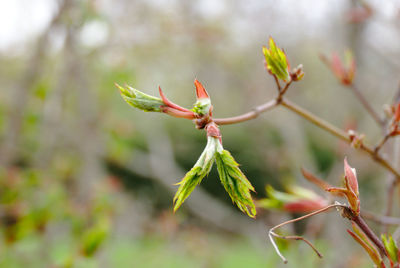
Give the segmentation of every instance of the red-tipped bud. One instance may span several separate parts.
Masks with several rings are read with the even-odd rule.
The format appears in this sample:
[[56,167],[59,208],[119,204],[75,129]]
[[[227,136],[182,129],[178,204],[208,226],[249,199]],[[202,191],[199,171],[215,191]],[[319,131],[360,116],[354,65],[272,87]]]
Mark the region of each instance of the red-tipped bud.
[[331,67],[332,71],[336,77],[340,80],[342,80],[344,76],[345,73],[344,68],[340,59],[337,53],[335,52],[333,53],[332,54]]
[[[339,81],[344,85],[351,85],[353,82],[356,70],[356,64],[353,55],[350,50],[347,50],[345,56],[345,66],[342,62],[339,57],[337,53],[333,53],[332,56],[331,62],[329,63],[332,71]],[[323,57],[324,62],[326,62],[327,61],[325,57]]]
[[208,98],[209,98],[209,96],[206,90],[200,82],[199,82],[196,78],[194,82],[196,89],[196,91],[197,99]]
[[207,92],[201,83],[200,83],[196,78],[194,82],[196,89],[197,100],[192,110],[194,112],[200,117],[208,116],[212,116],[212,108],[211,101]]
[[345,180],[347,180],[350,187],[349,191],[350,190],[353,191],[357,196],[359,195],[358,184],[357,176],[356,174],[356,170],[349,165],[347,161],[347,158],[344,159],[344,164]]
[[345,187],[343,188],[332,187],[325,190],[333,194],[337,195],[341,194],[345,195],[349,203],[350,207],[352,211],[356,216],[360,214],[360,204],[358,188],[358,183],[355,169],[350,167],[351,166],[347,163],[347,159],[345,157],[344,162],[344,166],[345,178],[344,176]]

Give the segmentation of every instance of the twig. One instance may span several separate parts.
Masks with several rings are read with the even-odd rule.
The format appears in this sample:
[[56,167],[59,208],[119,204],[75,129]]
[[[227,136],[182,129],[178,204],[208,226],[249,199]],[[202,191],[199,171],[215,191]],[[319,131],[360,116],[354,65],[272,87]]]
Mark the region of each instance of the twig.
[[386,252],[384,244],[382,242],[377,236],[370,228],[359,214],[352,219],[351,219],[354,223],[358,224],[357,225],[365,234],[378,248],[381,254],[381,255],[386,256]]
[[288,239],[301,240],[308,244],[315,252],[318,256],[318,257],[322,258],[322,254],[318,251],[312,243],[304,238],[297,236],[282,236],[275,233],[274,230],[275,230],[285,225],[296,222],[321,213],[333,208],[341,207],[343,208],[347,207],[341,204],[335,203],[336,204],[329,205],[326,207],[308,214],[282,223],[275,226],[269,230],[268,235],[271,242],[277,253],[286,265],[287,261],[288,262],[286,258],[283,256],[275,242],[272,236],[284,239]]
[[275,82],[277,86],[278,92],[281,94],[282,89],[280,84],[279,81],[279,80],[276,75],[273,74],[272,76],[274,77]]
[[377,145],[376,144],[374,151],[376,155],[379,151],[388,140],[391,137],[390,133],[389,134],[385,134]]
[[373,213],[366,211],[361,211],[361,216],[366,219],[369,220],[373,221],[379,224],[388,225],[400,225],[400,218],[393,217],[387,216],[383,216],[377,215]]
[[[257,107],[252,111],[245,114],[234,117],[218,119],[214,119],[214,122],[219,125],[223,125],[232,124],[238,123],[250,120],[256,118],[261,113],[269,110],[275,107],[279,104],[295,113],[319,127],[325,130],[333,135],[338,138],[350,144],[351,144],[351,140],[348,134],[342,130],[324,120],[301,107],[284,98],[279,101],[277,100],[272,100],[264,104]],[[364,144],[363,144],[357,148],[369,155],[372,159],[391,172],[395,177],[398,182],[400,179],[400,173],[385,159],[372,148]]]
[[282,99],[284,95],[287,91],[291,84],[292,84],[293,80],[290,80],[280,92],[279,96],[278,96],[277,100],[279,103]]
[[[351,85],[346,85],[353,93],[359,101],[371,116],[376,122],[379,126],[384,127],[385,125],[385,121],[379,116],[365,97],[360,90],[356,87],[354,83],[349,84]],[[322,62],[330,69],[330,64],[331,64],[329,60],[325,55],[321,54],[319,56]]]
[[270,110],[278,105],[278,102],[274,99],[254,108],[253,110],[247,113],[238,116],[226,118],[218,119],[213,119],[214,122],[218,125],[223,125],[234,124],[250,120],[256,118],[262,113],[267,111]]
[[368,112],[376,122],[376,123],[382,127],[386,126],[385,125],[385,122],[376,112],[372,107],[371,105],[364,96],[361,92],[355,85],[353,82],[349,87],[354,94]]
[[[292,111],[319,127],[327,131],[338,138],[350,144],[351,140],[347,134],[342,130],[336,127],[313,114],[299,106],[293,103],[286,99],[282,99],[280,104],[285,107]],[[400,180],[400,173],[385,159],[379,154],[376,154],[372,148],[364,144],[362,144],[358,149],[369,155],[371,158],[384,167],[396,176],[396,180]]]

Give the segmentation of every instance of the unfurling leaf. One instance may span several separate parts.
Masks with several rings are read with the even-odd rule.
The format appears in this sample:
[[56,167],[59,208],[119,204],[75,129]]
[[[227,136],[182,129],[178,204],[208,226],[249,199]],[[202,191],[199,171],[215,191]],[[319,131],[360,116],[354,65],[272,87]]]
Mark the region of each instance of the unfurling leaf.
[[123,87],[122,87],[117,84],[116,85],[119,89],[122,96],[127,103],[136,108],[137,108],[146,112],[161,112],[161,107],[165,105],[162,99],[152,96],[146,94],[129,86]]
[[217,167],[221,182],[228,193],[232,200],[242,212],[244,212],[249,216],[254,218],[256,214],[256,209],[251,196],[250,191],[254,191],[254,188],[241,171],[238,164],[231,155],[229,151],[221,149],[217,151],[216,155],[216,159]]
[[382,234],[381,237],[384,244],[386,250],[390,258],[394,263],[398,263],[399,259],[398,260],[399,251],[396,243],[391,235],[386,235]]
[[265,58],[266,62],[266,66],[269,71],[270,72],[275,75],[280,79],[286,82],[290,81],[289,65],[285,54],[280,48],[276,46],[274,41],[271,37],[269,40],[269,49],[265,47],[263,47],[263,51]]
[[219,143],[219,139],[212,137],[208,137],[207,143],[206,147],[197,161],[191,170],[187,172],[183,179],[178,184],[180,185],[177,192],[174,197],[174,212],[178,209],[194,189],[196,186],[200,184],[202,180],[210,171],[212,167],[215,157],[216,150]]
[[276,209],[283,210],[288,212],[301,213],[306,213],[318,210],[327,206],[328,205],[328,201],[314,192],[308,189],[298,186],[292,185],[288,186],[287,193],[278,191],[272,188],[269,184],[266,188],[268,198],[262,199],[257,201],[257,205],[264,208],[269,209]]

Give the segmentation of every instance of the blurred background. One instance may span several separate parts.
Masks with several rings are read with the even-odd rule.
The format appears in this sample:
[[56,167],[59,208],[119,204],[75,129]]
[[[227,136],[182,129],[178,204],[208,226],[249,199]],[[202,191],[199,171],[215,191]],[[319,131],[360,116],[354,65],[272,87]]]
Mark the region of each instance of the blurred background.
[[[160,84],[167,96],[182,106],[191,107],[195,100],[193,80],[199,78],[211,96],[216,118],[242,114],[275,96],[274,80],[264,69],[262,50],[270,35],[285,51],[293,67],[303,63],[306,78],[290,87],[288,98],[342,128],[352,128],[367,135],[366,142],[373,145],[380,139],[381,131],[350,91],[341,85],[319,58],[321,53],[329,56],[335,51],[342,55],[347,48],[352,49],[357,63],[356,84],[382,116],[384,104],[392,104],[399,89],[400,57],[400,2],[396,0],[378,1],[325,0],[237,1],[217,0],[182,1],[176,0],[87,0],[1,0],[0,8],[0,267],[284,267],[266,236],[269,228],[296,215],[275,211],[259,210],[256,220],[250,219],[234,206],[220,183],[215,169],[197,188],[177,213],[172,213],[172,198],[177,189],[175,185],[193,165],[205,146],[205,132],[196,130],[190,121],[135,110],[124,102],[113,83],[127,84],[155,96]],[[301,176],[300,167],[304,166],[333,184],[339,184],[343,171],[343,159],[346,154],[359,176],[362,207],[379,214],[384,210],[387,182],[385,170],[363,155],[283,108],[277,108],[252,121],[221,128],[225,148],[230,151],[256,189],[255,199],[264,198],[267,183],[281,190],[285,184],[294,183],[312,188]],[[286,267],[372,267],[367,255],[345,232],[350,225],[333,211],[285,228],[281,232],[288,234],[301,234],[314,241],[325,257],[320,261],[306,245],[294,241],[277,241],[290,262]],[[391,141],[385,154],[389,157],[393,146]]]

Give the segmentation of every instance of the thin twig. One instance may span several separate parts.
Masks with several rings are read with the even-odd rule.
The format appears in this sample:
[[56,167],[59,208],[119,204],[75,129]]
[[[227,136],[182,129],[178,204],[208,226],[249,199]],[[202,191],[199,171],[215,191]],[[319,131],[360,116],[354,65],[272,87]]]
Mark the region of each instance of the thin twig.
[[388,140],[391,136],[390,134],[385,134],[375,147],[374,152],[377,154],[379,151]]
[[270,110],[278,105],[277,101],[274,99],[254,108],[253,110],[247,113],[238,116],[226,118],[218,119],[213,119],[214,122],[218,125],[223,125],[234,124],[250,120],[256,118],[262,113],[267,111]]
[[379,224],[386,225],[400,225],[400,218],[393,217],[387,216],[376,215],[376,214],[366,211],[361,211],[361,216],[366,219],[369,220],[370,220]]
[[290,239],[301,240],[307,243],[316,253],[320,258],[322,258],[322,254],[318,251],[312,243],[305,239],[297,236],[289,236],[287,237],[276,234],[274,231],[279,228],[285,225],[299,221],[308,218],[326,211],[332,208],[342,207],[342,208],[347,206],[340,204],[336,203],[326,206],[326,207],[308,214],[282,223],[275,226],[269,230],[268,235],[270,240],[278,255],[280,256],[284,263],[285,263],[289,262],[287,260],[281,253],[272,236],[285,239]]
[[281,90],[279,95],[278,98],[278,102],[282,99],[284,95],[287,91],[291,84],[292,84],[293,80],[291,80],[287,83],[286,83],[285,87]]
[[[385,125],[385,121],[379,116],[365,97],[360,90],[356,87],[354,83],[350,83],[352,84],[346,86],[353,92],[353,93],[359,101],[371,116],[376,122],[379,126],[384,127]],[[322,62],[330,69],[331,69],[331,65],[330,61],[325,55],[321,54],[319,56]]]
[[376,123],[382,127],[386,126],[385,125],[385,122],[377,113],[370,104],[365,97],[361,92],[355,85],[353,82],[352,84],[348,86],[367,111],[376,122]]
[[282,89],[280,84],[279,81],[279,80],[276,75],[273,74],[272,76],[274,77],[275,82],[277,86],[278,92],[281,94]]

